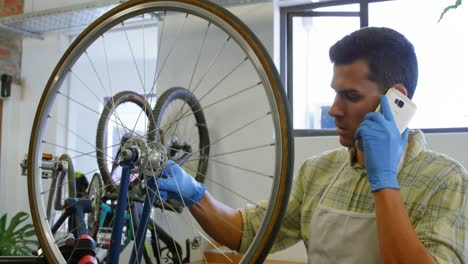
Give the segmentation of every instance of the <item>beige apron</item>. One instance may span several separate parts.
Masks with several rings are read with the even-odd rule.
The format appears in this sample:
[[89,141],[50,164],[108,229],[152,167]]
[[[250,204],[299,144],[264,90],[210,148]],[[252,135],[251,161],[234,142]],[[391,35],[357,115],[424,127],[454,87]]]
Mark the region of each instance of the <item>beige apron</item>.
[[375,213],[357,213],[339,210],[332,208],[325,207],[323,204],[324,199],[333,184],[344,169],[345,165],[331,182],[321,197],[317,207],[312,217],[310,228],[308,264],[338,263],[355,264],[378,263],[382,263],[381,259],[377,234],[377,229]]

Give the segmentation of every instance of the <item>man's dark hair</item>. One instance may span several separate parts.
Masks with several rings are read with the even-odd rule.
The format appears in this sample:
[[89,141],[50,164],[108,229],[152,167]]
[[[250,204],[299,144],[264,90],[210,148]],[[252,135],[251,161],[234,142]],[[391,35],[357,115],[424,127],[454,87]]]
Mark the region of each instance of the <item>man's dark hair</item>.
[[412,98],[417,85],[418,75],[418,67],[417,58],[412,44],[401,33],[389,28],[367,27],[356,31],[346,36],[333,45],[330,49],[329,54],[331,62],[337,65],[350,64],[360,59],[366,61],[369,67],[370,73],[368,79],[377,83],[384,94],[392,86],[399,83],[403,84],[407,90],[409,98]]

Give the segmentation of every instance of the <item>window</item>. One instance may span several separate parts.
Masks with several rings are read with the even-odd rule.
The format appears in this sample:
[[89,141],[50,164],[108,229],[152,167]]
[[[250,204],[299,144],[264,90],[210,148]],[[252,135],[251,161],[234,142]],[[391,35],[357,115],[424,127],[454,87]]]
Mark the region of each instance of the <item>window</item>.
[[[454,10],[448,12],[442,20],[438,22],[441,13],[447,5],[447,1],[433,1],[429,4],[422,0],[407,0],[376,3],[369,6],[369,24],[373,26],[385,26],[393,28],[404,34],[414,44],[419,63],[419,81],[413,100],[418,105],[418,112],[410,126],[416,128],[468,128],[468,105],[465,101],[468,97],[468,80],[466,76],[467,70],[466,63],[468,59],[468,9],[465,4]],[[398,14],[398,20],[393,17]],[[418,11],[417,18],[414,13]]]
[[[334,124],[327,111],[333,100],[334,92],[330,87],[330,82],[332,74],[332,67],[328,55],[328,50],[331,45],[344,35],[359,28],[359,21],[356,17],[340,16],[339,13],[315,13],[311,16],[297,16],[292,19],[293,39],[292,53],[293,59],[293,70],[292,75],[294,86],[294,90],[292,94],[294,105],[294,113],[293,120],[295,129],[334,129]],[[357,5],[348,5],[342,8],[347,11],[356,9]]]
[[334,121],[327,111],[333,101],[334,93],[330,87],[332,67],[328,57],[328,48],[343,36],[363,26],[383,26],[393,28],[405,34],[415,47],[419,62],[419,82],[413,101],[418,105],[418,113],[410,124],[410,128],[431,129],[442,131],[468,130],[468,106],[463,100],[468,97],[468,81],[464,76],[466,69],[462,63],[468,60],[468,28],[468,24],[467,7],[463,6],[448,12],[442,20],[437,22],[448,2],[429,2],[422,0],[373,1],[366,4],[343,0],[341,1],[323,1],[300,6],[280,7],[282,29],[286,31],[282,35],[286,39],[282,43],[282,63],[281,74],[286,85],[293,115],[293,124],[296,135],[334,134]]

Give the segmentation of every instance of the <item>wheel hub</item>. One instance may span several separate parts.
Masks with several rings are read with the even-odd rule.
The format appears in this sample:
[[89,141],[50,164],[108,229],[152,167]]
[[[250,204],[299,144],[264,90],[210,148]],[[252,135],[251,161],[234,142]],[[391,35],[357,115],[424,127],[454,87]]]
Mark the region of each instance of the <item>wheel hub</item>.
[[120,158],[121,162],[131,162],[135,165],[130,172],[134,173],[138,173],[149,176],[156,176],[160,174],[164,168],[167,160],[167,152],[166,148],[163,144],[156,142],[152,141],[147,143],[141,138],[131,138],[123,144],[121,153]]

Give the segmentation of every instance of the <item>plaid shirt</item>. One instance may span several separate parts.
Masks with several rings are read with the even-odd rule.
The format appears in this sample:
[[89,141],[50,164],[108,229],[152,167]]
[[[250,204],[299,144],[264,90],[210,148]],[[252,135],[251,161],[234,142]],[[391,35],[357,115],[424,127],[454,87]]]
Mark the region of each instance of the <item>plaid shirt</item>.
[[[400,169],[398,176],[402,197],[413,227],[419,239],[430,252],[438,263],[467,263],[468,255],[468,209],[466,202],[468,193],[468,176],[462,165],[447,156],[424,149],[426,144],[422,131],[411,131],[403,165]],[[337,173],[341,173],[324,199],[323,204],[327,207],[358,213],[374,213],[374,201],[366,175],[366,169],[355,162],[355,150],[349,150],[342,148],[310,158],[304,162],[297,176],[294,181],[286,214],[282,221],[282,225],[273,248],[272,252],[284,249],[303,239],[307,248],[309,243],[309,228],[312,216],[319,200],[328,185]],[[249,205],[241,210],[244,226],[240,252],[244,252],[248,247],[256,232],[262,219],[266,201],[262,201],[255,205]]]

